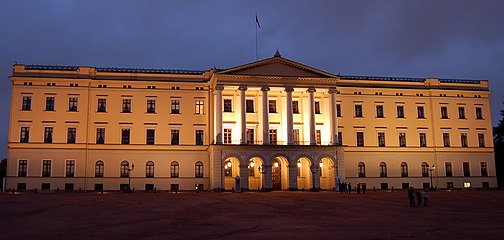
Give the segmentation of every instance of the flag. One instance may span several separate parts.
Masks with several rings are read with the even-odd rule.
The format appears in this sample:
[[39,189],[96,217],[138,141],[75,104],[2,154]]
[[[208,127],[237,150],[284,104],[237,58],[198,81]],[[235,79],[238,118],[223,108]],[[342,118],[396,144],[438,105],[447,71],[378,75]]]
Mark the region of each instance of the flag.
[[256,22],[258,27],[261,28],[257,14],[256,15]]

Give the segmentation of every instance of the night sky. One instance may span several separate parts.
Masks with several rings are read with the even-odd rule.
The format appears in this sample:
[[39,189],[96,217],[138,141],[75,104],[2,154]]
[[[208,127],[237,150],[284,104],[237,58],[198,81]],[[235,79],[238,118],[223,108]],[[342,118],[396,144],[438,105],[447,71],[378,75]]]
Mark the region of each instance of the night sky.
[[1,1],[0,6],[0,123],[0,158],[7,157],[7,142],[11,85],[9,80],[14,62],[26,64],[69,65],[105,67],[161,68],[206,70],[213,67],[227,68],[255,61],[255,15],[257,11],[261,27],[259,31],[259,58],[270,58],[278,48],[283,57],[335,74],[382,76],[455,78],[464,79],[487,79],[493,92],[491,102],[493,125],[498,123],[504,99],[504,1],[421,0],[415,1],[357,1],[351,0],[299,1],[125,1],[90,0],[86,1],[54,0],[24,1]]

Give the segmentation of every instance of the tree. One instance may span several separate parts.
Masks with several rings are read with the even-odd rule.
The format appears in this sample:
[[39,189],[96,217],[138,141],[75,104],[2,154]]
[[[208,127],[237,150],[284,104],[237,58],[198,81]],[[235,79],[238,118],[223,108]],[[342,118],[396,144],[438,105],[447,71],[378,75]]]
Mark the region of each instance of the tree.
[[504,186],[504,110],[501,110],[501,115],[502,117],[497,126],[493,128],[494,147],[495,157],[495,161],[497,177],[498,185],[500,187]]
[[3,182],[4,178],[6,175],[6,171],[7,165],[6,167],[7,161],[7,160],[5,157],[4,159],[0,161],[0,189],[4,188],[3,187]]

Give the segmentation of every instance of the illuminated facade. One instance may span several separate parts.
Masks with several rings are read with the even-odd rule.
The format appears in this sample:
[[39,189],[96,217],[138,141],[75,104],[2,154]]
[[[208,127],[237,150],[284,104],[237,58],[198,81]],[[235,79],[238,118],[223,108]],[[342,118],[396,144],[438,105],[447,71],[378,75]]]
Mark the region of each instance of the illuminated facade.
[[25,189],[118,190],[127,186],[141,190],[194,190],[196,185],[205,190],[229,190],[239,187],[243,190],[333,190],[342,182],[378,189],[439,187],[444,188],[479,188],[496,187],[488,81],[426,78],[400,78],[333,75],[284,58],[277,52],[274,57],[229,69],[201,71],[24,65],[14,65],[9,137],[7,188]]

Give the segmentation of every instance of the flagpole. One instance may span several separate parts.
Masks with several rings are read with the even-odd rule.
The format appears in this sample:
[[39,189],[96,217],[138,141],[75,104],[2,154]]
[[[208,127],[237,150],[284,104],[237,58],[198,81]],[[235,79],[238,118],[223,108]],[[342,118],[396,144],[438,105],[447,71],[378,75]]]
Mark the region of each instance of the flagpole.
[[257,18],[258,20],[257,16],[257,12],[256,15],[256,19],[255,28],[256,32],[255,30],[256,36],[255,35],[256,39],[256,61],[260,60],[259,59],[258,54],[258,29]]

